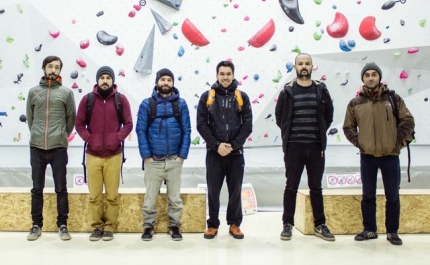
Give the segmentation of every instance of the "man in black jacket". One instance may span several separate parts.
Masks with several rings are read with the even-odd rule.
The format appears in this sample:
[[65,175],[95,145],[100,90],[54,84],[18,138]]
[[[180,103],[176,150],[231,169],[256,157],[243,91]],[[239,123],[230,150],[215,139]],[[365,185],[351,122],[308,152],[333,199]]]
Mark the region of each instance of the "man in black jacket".
[[217,82],[212,85],[211,90],[204,92],[200,98],[197,111],[197,130],[205,141],[207,146],[206,165],[207,170],[206,175],[208,190],[209,210],[209,218],[207,221],[208,230],[204,233],[204,238],[209,239],[213,239],[217,235],[219,224],[220,193],[225,177],[229,195],[226,220],[228,225],[230,225],[229,232],[235,239],[243,239],[244,235],[239,228],[242,220],[241,190],[244,173],[244,167],[243,146],[247,138],[252,133],[252,112],[249,98],[246,93],[237,90],[238,83],[234,77],[234,64],[228,61],[221,61],[217,66]]
[[281,234],[281,240],[291,240],[297,193],[304,167],[306,166],[311,203],[313,211],[315,230],[315,235],[329,241],[336,240],[325,224],[325,218],[322,191],[322,181],[325,164],[325,151],[327,142],[326,133],[333,120],[333,104],[329,93],[325,84],[312,80],[311,75],[313,66],[311,55],[303,53],[298,55],[295,60],[295,68],[297,75],[297,79],[285,85],[278,98],[275,111],[276,123],[281,129],[285,165],[287,178],[283,201],[284,207],[283,218],[283,230]]

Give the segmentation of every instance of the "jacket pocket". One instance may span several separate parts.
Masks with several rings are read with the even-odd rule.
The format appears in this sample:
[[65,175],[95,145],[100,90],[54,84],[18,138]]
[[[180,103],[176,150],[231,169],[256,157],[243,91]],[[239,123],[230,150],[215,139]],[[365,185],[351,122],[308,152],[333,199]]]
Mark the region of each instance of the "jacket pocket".
[[117,136],[117,135],[116,131],[115,133],[107,133],[106,136],[105,142],[106,150],[112,150],[112,151],[117,149],[120,143],[120,142]]

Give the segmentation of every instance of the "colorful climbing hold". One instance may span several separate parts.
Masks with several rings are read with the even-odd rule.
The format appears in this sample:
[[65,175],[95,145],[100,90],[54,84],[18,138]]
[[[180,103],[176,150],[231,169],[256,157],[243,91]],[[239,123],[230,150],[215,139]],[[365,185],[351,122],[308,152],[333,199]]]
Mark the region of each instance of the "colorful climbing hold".
[[42,45],[41,43],[37,48],[36,46],[34,50],[37,52],[41,51]]
[[102,16],[104,13],[104,11],[100,11],[95,15],[98,17]]
[[282,77],[282,73],[278,70],[275,78],[272,79],[273,82],[278,83]]
[[426,19],[423,19],[419,21],[419,23],[420,27],[424,27],[426,24]]
[[259,79],[259,75],[257,74],[256,73],[253,77],[255,81],[258,81]]
[[261,47],[267,43],[272,37],[275,31],[275,24],[272,18],[271,20],[270,18],[269,22],[266,23],[264,27],[259,30],[255,35],[248,40],[249,45],[257,48]]
[[12,43],[14,42],[14,39],[11,37],[7,37],[6,41],[11,44]]
[[112,45],[116,43],[118,39],[118,37],[113,35],[111,35],[106,32],[102,30],[99,30],[96,35],[97,39],[101,44],[106,45]]
[[408,77],[408,75],[403,69],[402,72],[401,72],[399,77],[401,78],[399,79],[407,79]]
[[78,76],[79,75],[77,71],[76,70],[72,72],[71,72],[70,76],[72,79],[76,79]]
[[374,40],[380,37],[381,36],[381,32],[376,28],[375,22],[376,18],[372,16],[368,16],[364,18],[360,24],[359,28],[359,32],[362,37],[367,40]]
[[301,54],[301,50],[297,45],[290,51],[293,52],[294,52],[298,54]]
[[294,66],[294,64],[290,62],[289,61],[286,65],[287,71],[287,73],[289,73],[293,70]]
[[348,33],[349,25],[347,18],[341,13],[336,11],[334,20],[331,24],[326,27],[327,32],[331,37],[336,38],[341,38],[345,36]]
[[60,31],[58,30],[49,30],[49,34],[54,38],[56,38],[60,35]]
[[185,51],[185,50],[182,45],[181,45],[178,50],[178,53],[177,53],[179,57],[182,57],[184,55]]
[[279,0],[280,5],[282,9],[287,16],[289,18],[295,22],[299,24],[304,24],[304,21],[300,13],[298,2],[298,0]]
[[89,39],[84,39],[86,40],[82,40],[80,43],[80,47],[81,49],[85,49],[89,47],[90,43]]
[[124,52],[124,46],[118,43],[117,45],[116,43],[116,47],[115,45],[117,55],[121,56]]
[[289,32],[293,32],[294,30],[294,26],[290,26],[289,28]]
[[322,38],[322,34],[317,31],[315,33],[314,31],[313,38],[318,41],[319,40]]
[[417,53],[419,50],[419,48],[410,48],[409,50],[408,48],[408,53],[411,54]]

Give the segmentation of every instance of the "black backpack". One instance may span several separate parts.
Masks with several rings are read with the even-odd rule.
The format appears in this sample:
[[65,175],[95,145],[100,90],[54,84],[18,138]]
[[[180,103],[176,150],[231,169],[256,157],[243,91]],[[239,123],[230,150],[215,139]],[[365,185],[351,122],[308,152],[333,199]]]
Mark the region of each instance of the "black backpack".
[[[393,112],[394,117],[395,115],[397,126],[399,123],[399,112],[397,106],[397,99],[395,95],[395,91],[393,90],[389,90],[388,95],[388,97],[392,106]],[[408,182],[410,182],[410,162],[411,160],[410,149],[409,145],[411,141],[407,140],[406,139],[408,154],[408,166],[407,170],[408,176]],[[415,131],[413,131],[411,137],[412,135],[412,142],[414,139],[415,141]]]
[[174,117],[177,121],[180,127],[181,133],[183,133],[184,132],[181,119],[179,105],[179,98],[172,102],[173,115],[163,115],[157,116],[157,103],[155,98],[151,97],[149,98],[148,98],[150,105],[150,110],[148,123],[147,127],[149,131],[149,128],[156,118],[166,119],[167,118]]
[[[123,118],[123,110],[120,96],[122,95],[118,92],[116,92],[114,98],[114,100],[117,112],[117,115],[120,126],[118,130],[123,126],[124,119]],[[86,105],[86,122],[87,128],[90,123],[91,118],[93,109],[94,101],[94,92],[89,92],[88,95]],[[87,145],[87,142],[85,142],[84,145],[83,159],[82,163],[84,170],[84,180],[86,184],[87,182],[86,168],[85,157],[85,153]],[[121,174],[122,184],[123,182],[124,184],[122,171],[123,165],[126,161],[125,155],[124,152],[124,141],[121,142],[122,154]]]

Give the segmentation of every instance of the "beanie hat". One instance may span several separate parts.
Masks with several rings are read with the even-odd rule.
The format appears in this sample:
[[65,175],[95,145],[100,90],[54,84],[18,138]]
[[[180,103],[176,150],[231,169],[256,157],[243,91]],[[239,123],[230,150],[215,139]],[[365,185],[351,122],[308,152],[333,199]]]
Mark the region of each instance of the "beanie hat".
[[108,66],[101,66],[97,72],[96,77],[97,83],[100,77],[101,76],[105,74],[110,75],[112,79],[112,82],[114,85],[115,81],[115,74],[112,68]]
[[380,82],[382,79],[382,74],[381,69],[373,62],[372,62],[365,64],[365,65],[362,70],[361,75],[362,82],[363,80],[364,82],[363,77],[366,71],[370,70],[374,70],[377,71],[380,77]]
[[160,78],[164,76],[168,76],[172,78],[173,85],[174,83],[174,75],[172,71],[166,68],[162,68],[164,69],[159,70],[156,74],[155,84],[157,84]]

